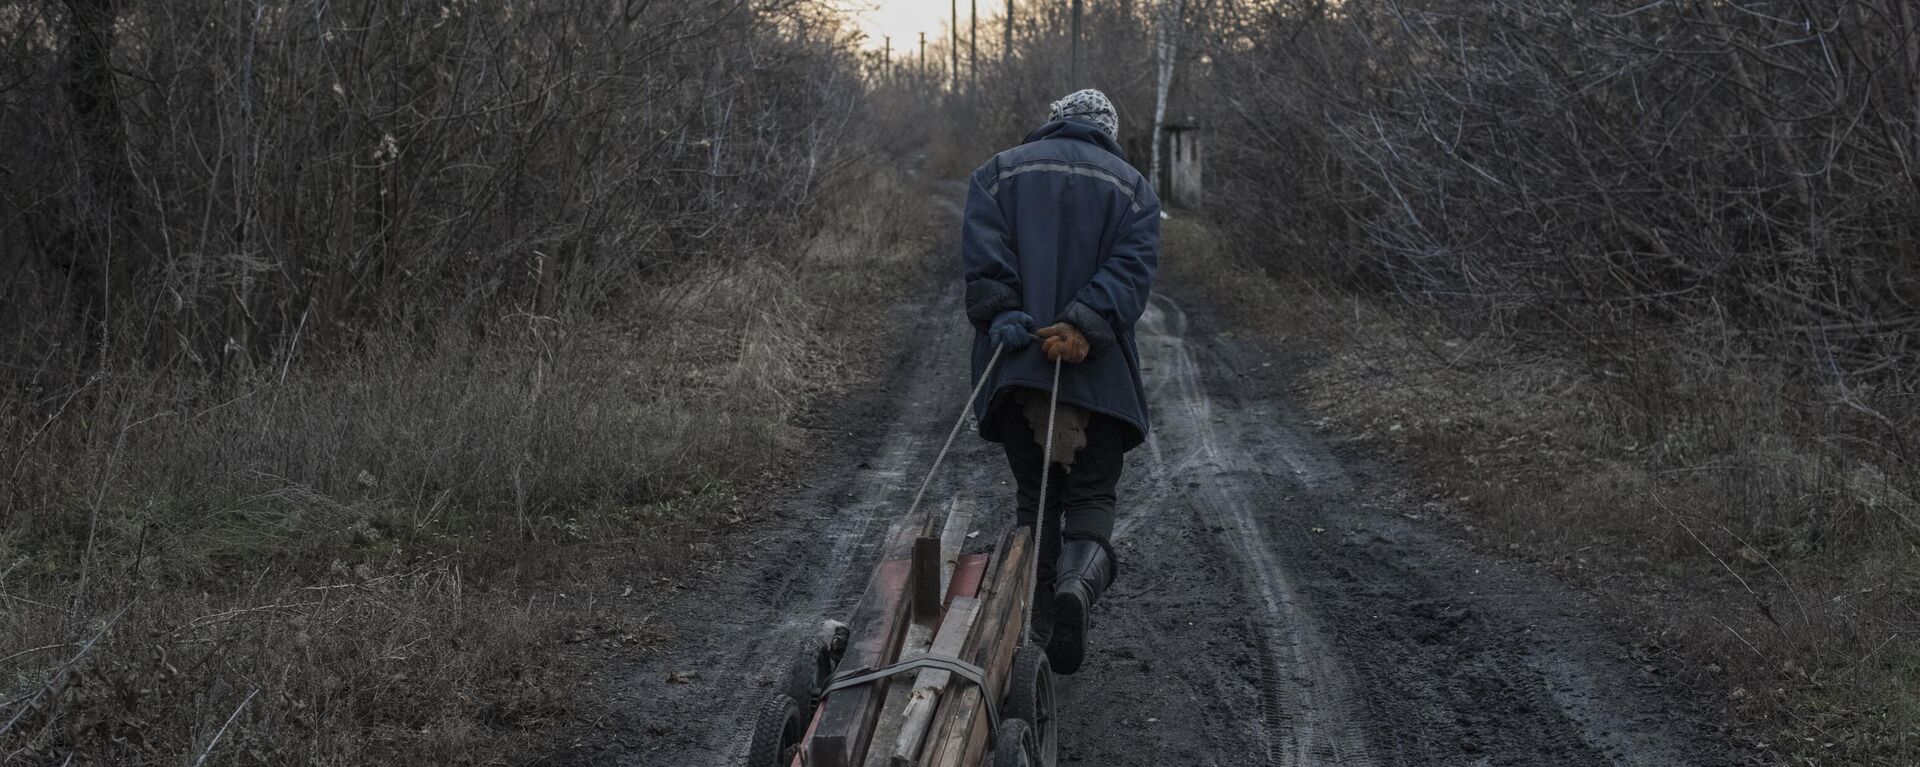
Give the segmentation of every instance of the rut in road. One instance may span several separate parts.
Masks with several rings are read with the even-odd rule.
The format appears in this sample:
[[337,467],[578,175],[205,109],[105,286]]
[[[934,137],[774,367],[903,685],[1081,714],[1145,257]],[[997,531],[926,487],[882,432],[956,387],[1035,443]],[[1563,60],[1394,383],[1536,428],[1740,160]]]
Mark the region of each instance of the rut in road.
[[1093,660],[1062,687],[1062,752],[1097,765],[1740,765],[1694,702],[1660,678],[1582,597],[1537,571],[1474,553],[1450,539],[1368,457],[1337,449],[1316,435],[1287,397],[1287,361],[1272,350],[1204,327],[1165,294],[1156,297],[1138,329],[1155,418],[1152,439],[1135,453],[1117,532],[1123,571],[1097,617]]
[[[583,763],[645,765],[738,765],[745,759],[755,706],[782,677],[799,643],[826,618],[844,619],[861,597],[879,554],[966,398],[965,326],[956,293],[889,309],[889,320],[913,327],[918,343],[893,366],[894,373],[846,403],[817,427],[823,444],[837,453],[824,459],[800,488],[777,502],[773,522],[732,542],[738,560],[718,568],[712,577],[664,606],[654,618],[672,623],[677,641],[666,652],[636,661],[616,691],[615,716],[626,723],[602,728],[621,733],[575,757]],[[970,435],[962,435],[928,493],[928,504],[945,504],[961,490],[1002,487],[998,455]],[[666,682],[671,675],[693,673],[686,683]]]
[[[1537,571],[1471,552],[1401,496],[1394,478],[1366,457],[1328,445],[1287,400],[1285,358],[1205,324],[1203,306],[1183,306],[1173,284],[1155,297],[1137,329],[1155,423],[1151,440],[1130,454],[1117,534],[1121,574],[1095,616],[1091,653],[1081,674],[1060,679],[1062,763],[1126,767],[1153,765],[1707,765],[1748,763],[1732,755],[1693,701],[1662,679],[1583,597]],[[777,502],[775,519],[733,542],[738,559],[660,609],[678,637],[673,647],[624,669],[609,741],[578,755],[584,763],[736,766],[744,758],[753,705],[778,680],[793,649],[822,617],[844,617],[861,595],[881,543],[908,502],[968,389],[958,285],[946,285],[931,301],[891,309],[914,342],[886,380],[855,396],[821,427],[829,450],[804,486]],[[931,504],[958,497],[981,503],[979,540],[993,540],[1006,523],[1012,494],[999,448],[963,434],[928,497]],[[666,681],[680,671],[696,674],[686,684]]]
[[[1216,411],[1197,362],[1186,342],[1187,317],[1175,300],[1156,295],[1138,327],[1146,381],[1154,399],[1155,428],[1144,448],[1144,467],[1115,535],[1132,551],[1151,551],[1152,561],[1178,567],[1164,556],[1165,526],[1160,518],[1168,508],[1187,507],[1187,516],[1223,533],[1232,550],[1207,552],[1209,560],[1237,562],[1238,587],[1257,610],[1236,602],[1256,673],[1252,693],[1253,712],[1242,712],[1238,726],[1256,748],[1250,755],[1240,738],[1209,743],[1208,763],[1232,764],[1254,754],[1275,765],[1373,765],[1337,653],[1329,647],[1256,520],[1259,513],[1239,484],[1264,470],[1238,430],[1243,424],[1272,420],[1271,415]],[[1283,454],[1290,475],[1303,486],[1345,489],[1351,486],[1336,464],[1307,462],[1305,455]],[[1185,677],[1208,682],[1196,692],[1221,696],[1217,670],[1197,669]],[[1179,646],[1159,641],[1156,654],[1173,657],[1183,654]]]

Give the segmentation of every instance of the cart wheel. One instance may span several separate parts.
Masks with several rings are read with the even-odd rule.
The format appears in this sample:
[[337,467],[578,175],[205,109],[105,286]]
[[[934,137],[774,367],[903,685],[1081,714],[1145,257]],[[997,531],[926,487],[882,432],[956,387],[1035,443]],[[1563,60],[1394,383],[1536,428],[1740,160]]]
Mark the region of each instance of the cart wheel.
[[1055,701],[1050,664],[1043,645],[1029,644],[1017,650],[1009,675],[1003,711],[1008,718],[1022,720],[1028,724],[1035,741],[1038,767],[1053,767],[1056,761],[1057,747],[1057,730],[1055,718]]
[[789,670],[788,680],[784,688],[787,694],[806,711],[811,711],[819,702],[822,691],[835,670],[846,648],[847,630],[844,624],[829,622],[822,626],[821,633],[806,637],[794,658]]
[[746,763],[747,767],[789,767],[800,747],[807,724],[802,718],[799,705],[789,696],[783,693],[774,693],[763,702],[757,715],[750,752]]
[[1039,758],[1037,741],[1028,722],[1024,719],[1008,718],[1000,722],[997,741],[993,756],[992,767],[1039,767],[1042,763]]

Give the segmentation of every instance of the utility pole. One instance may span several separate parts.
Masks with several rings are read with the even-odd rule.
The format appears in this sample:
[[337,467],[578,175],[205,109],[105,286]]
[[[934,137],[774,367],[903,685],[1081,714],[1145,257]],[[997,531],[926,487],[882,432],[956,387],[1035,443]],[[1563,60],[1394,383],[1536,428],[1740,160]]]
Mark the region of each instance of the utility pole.
[[969,84],[968,90],[970,94],[977,88],[977,63],[978,5],[978,0],[970,0],[969,66],[968,64]]
[[1010,65],[1010,58],[1013,50],[1015,17],[1015,0],[1007,0],[1002,58],[1003,68]]
[[951,0],[950,39],[950,47],[951,69],[949,76],[950,88],[955,92],[959,92],[959,70],[958,19],[957,7],[958,0]]
[[919,32],[919,78],[924,82],[927,73],[926,60],[926,32]]
[[1072,0],[1071,23],[1071,61],[1070,72],[1071,82],[1068,89],[1077,89],[1083,86],[1081,75],[1081,39],[1083,0]]
[[890,36],[884,36],[883,73],[883,81],[891,84],[893,71],[891,55],[891,40]]

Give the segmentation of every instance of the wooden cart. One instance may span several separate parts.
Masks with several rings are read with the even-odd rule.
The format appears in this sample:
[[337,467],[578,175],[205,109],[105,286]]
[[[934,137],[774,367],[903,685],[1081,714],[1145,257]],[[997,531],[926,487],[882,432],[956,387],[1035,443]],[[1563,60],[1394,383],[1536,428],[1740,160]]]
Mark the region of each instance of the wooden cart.
[[1034,569],[1031,531],[1024,526],[1010,531],[986,553],[961,554],[973,516],[965,503],[955,502],[946,514],[906,520],[888,545],[863,597],[846,624],[833,624],[805,643],[782,690],[770,693],[759,712],[748,767],[1029,767],[1054,765],[1056,744],[1051,670],[1042,646],[1026,642]]

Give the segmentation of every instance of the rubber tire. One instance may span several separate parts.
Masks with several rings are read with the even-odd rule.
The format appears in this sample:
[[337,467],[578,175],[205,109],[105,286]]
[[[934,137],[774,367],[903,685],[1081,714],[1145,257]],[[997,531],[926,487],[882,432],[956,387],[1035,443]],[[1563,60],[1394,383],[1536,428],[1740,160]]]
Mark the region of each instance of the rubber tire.
[[1025,719],[1007,718],[1000,722],[996,744],[993,755],[992,767],[1040,767],[1041,763],[1038,758],[1038,747],[1029,723]]
[[788,677],[783,689],[786,695],[798,703],[803,711],[810,711],[818,705],[821,692],[838,664],[827,644],[820,636],[808,636],[802,642],[789,667]]
[[756,717],[747,767],[789,767],[804,738],[807,721],[802,718],[800,705],[785,693],[774,693],[763,701]]
[[1023,720],[1030,725],[1037,747],[1038,767],[1054,767],[1057,759],[1057,728],[1055,712],[1056,701],[1050,662],[1044,647],[1037,644],[1028,644],[1017,651],[1010,670],[1002,712],[1006,718]]

